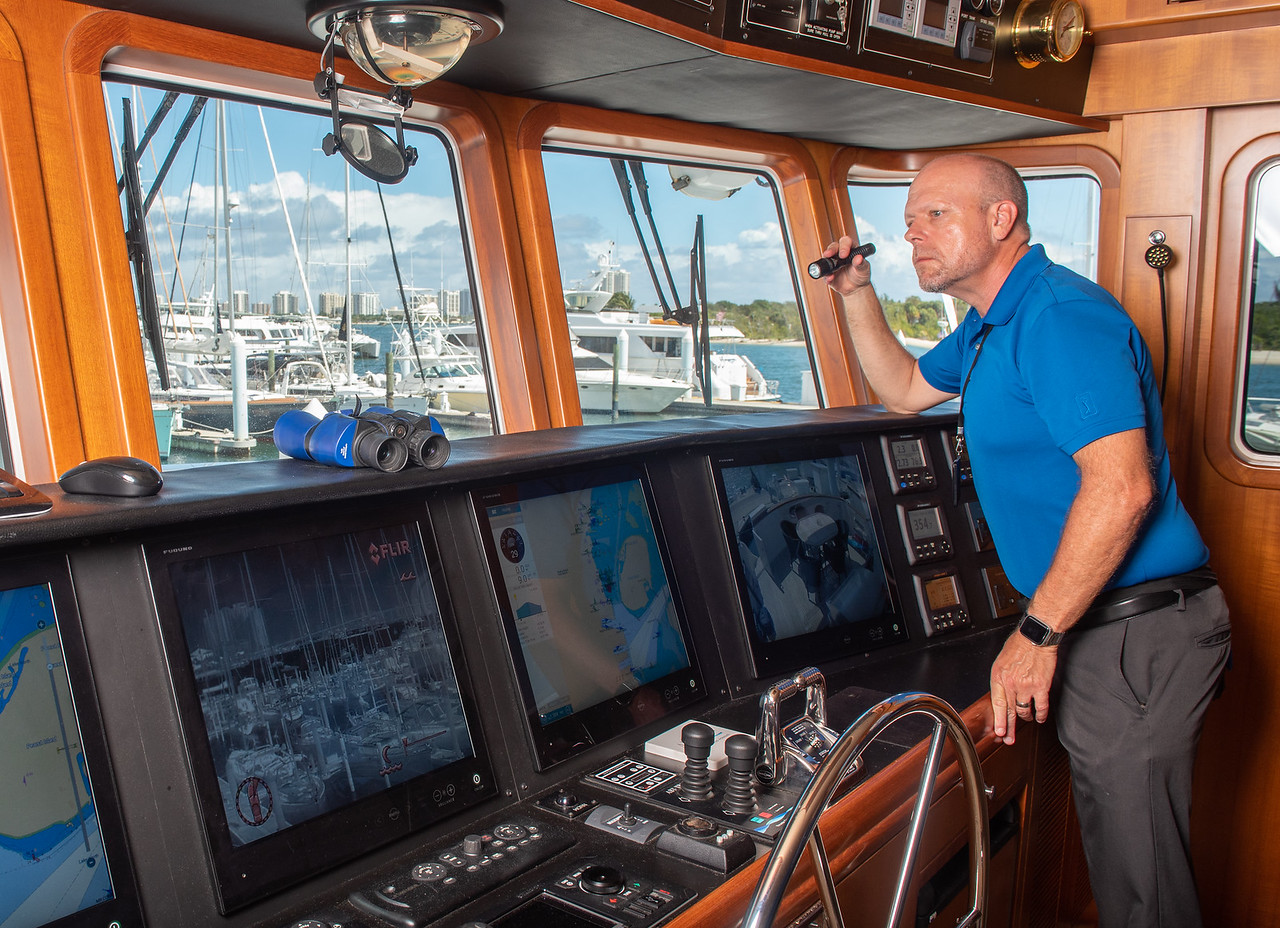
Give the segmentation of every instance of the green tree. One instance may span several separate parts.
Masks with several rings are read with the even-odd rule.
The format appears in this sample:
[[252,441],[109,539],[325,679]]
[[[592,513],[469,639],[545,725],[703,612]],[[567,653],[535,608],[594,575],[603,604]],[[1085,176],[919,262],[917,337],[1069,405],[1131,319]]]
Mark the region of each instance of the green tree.
[[614,293],[610,299],[605,305],[605,309],[621,309],[626,311],[630,311],[634,309],[634,299],[629,292],[621,291]]
[[747,338],[767,340],[803,340],[804,332],[797,306],[794,302],[779,303],[760,299],[746,305],[737,304],[727,301],[718,301],[710,305],[709,310],[713,320],[722,319],[724,323],[736,326]]
[[884,293],[880,297],[890,328],[895,334],[899,332],[908,337],[935,340],[941,336],[941,322],[944,317],[944,308],[942,300],[925,300],[917,295],[912,295],[901,301],[891,299]]

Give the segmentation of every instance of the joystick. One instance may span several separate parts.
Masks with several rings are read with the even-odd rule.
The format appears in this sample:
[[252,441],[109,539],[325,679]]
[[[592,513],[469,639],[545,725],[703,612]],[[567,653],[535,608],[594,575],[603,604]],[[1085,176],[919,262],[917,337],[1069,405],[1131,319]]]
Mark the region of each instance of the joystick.
[[725,749],[729,771],[728,779],[725,787],[723,808],[726,812],[748,815],[756,811],[756,801],[754,789],[754,771],[757,748],[756,740],[749,735],[737,734],[728,738],[725,744]]
[[680,787],[680,798],[687,800],[703,800],[711,798],[712,794],[708,760],[714,740],[714,733],[711,727],[701,722],[691,722],[681,729],[681,739],[685,747],[686,759]]
[[582,891],[598,895],[612,895],[618,893],[623,888],[623,875],[617,868],[606,865],[591,865],[582,870],[579,879],[579,887]]

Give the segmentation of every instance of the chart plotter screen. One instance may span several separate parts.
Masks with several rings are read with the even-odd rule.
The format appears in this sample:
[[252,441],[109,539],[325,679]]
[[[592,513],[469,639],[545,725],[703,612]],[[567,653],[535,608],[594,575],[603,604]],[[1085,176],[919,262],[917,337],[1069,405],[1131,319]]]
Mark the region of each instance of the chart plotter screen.
[[58,622],[50,586],[43,584],[0,590],[0,746],[0,924],[8,928],[34,928],[111,901],[116,895],[105,851]]
[[666,565],[666,557],[641,471],[611,468],[607,473],[579,474],[513,484],[474,494],[477,512],[527,709],[532,737],[545,766],[582,748],[668,714],[672,709],[702,695],[702,682],[687,648],[680,603]]

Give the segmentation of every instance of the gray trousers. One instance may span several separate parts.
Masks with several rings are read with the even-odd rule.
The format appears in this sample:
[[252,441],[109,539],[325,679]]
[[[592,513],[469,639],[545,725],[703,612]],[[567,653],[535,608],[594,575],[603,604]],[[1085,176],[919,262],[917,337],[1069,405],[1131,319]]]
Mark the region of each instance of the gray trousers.
[[1185,598],[1184,602],[1127,620],[1069,634],[1060,648],[1054,704],[1059,737],[1070,758],[1074,795],[1100,928],[1199,928],[1202,923],[1190,856],[1190,809],[1193,762],[1204,715],[1226,666],[1230,648],[1230,624],[1222,591],[1215,586]]

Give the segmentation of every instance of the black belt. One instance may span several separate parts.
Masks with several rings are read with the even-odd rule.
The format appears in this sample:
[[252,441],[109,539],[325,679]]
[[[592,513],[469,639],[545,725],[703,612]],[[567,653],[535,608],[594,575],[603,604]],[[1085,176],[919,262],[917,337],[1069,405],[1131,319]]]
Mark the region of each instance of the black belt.
[[1082,630],[1121,621],[1176,604],[1185,596],[1205,590],[1217,584],[1217,578],[1213,571],[1206,567],[1190,572],[1156,580],[1105,591],[1097,597],[1074,627]]

